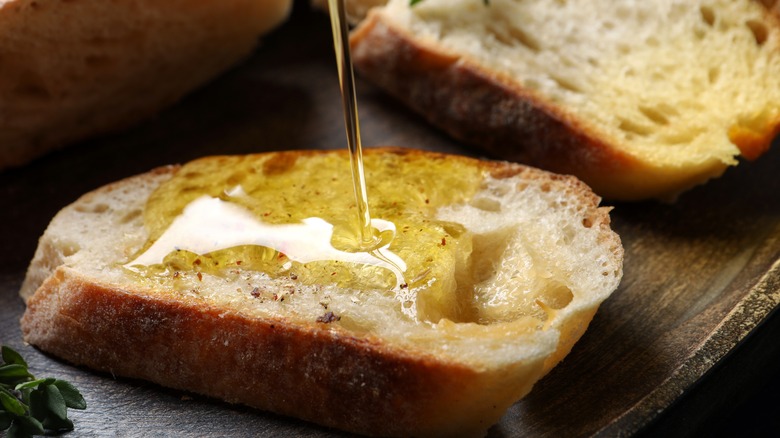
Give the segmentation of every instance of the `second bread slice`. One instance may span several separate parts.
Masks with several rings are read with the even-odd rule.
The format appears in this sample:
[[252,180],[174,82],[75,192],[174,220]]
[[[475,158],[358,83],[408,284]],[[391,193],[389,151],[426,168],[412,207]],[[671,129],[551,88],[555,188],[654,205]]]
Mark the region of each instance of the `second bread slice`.
[[602,196],[615,199],[674,198],[678,193],[719,175],[740,156],[753,160],[765,152],[780,128],[780,30],[777,15],[760,2],[747,0],[665,0],[621,2],[573,0],[554,1],[470,0],[425,0],[411,7],[408,0],[392,0],[384,7],[374,9],[352,36],[353,58],[358,70],[456,138],[483,147],[499,157],[529,163],[561,173],[576,174]]

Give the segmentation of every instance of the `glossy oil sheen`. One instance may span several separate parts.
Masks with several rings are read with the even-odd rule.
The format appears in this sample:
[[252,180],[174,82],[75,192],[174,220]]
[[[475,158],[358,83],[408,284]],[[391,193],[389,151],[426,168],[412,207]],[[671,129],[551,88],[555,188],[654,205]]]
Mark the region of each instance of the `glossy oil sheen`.
[[[205,195],[235,204],[248,211],[265,224],[299,224],[308,218],[318,218],[333,225],[332,246],[340,250],[349,250],[356,240],[356,219],[351,177],[344,170],[349,163],[348,154],[336,152],[283,153],[213,157],[188,163],[151,195],[145,209],[145,222],[151,238],[141,253],[152,245],[191,202]],[[466,161],[448,158],[423,160],[412,154],[377,153],[367,155],[366,166],[368,188],[373,195],[371,208],[377,216],[395,225],[397,233],[388,248],[406,263],[406,287],[396,291],[400,302],[415,301],[422,294],[427,301],[438,302],[454,290],[454,275],[458,266],[463,266],[471,252],[471,236],[461,225],[434,219],[438,207],[469,201],[483,179],[481,170]],[[304,284],[335,285],[347,289],[396,290],[396,277],[391,270],[376,266],[325,260],[303,263],[292,261],[281,251],[248,243],[206,254],[197,254],[187,251],[174,251],[164,258],[163,263],[148,267],[147,275],[170,276],[177,271],[200,271],[220,275],[235,269],[259,271],[273,277],[290,276]],[[235,196],[236,187],[241,187],[242,196]]]
[[[152,196],[147,207],[146,219],[151,231],[151,239],[133,263],[150,266],[147,273],[169,274],[181,270],[195,270],[216,273],[238,268],[263,272],[272,277],[287,275],[306,284],[333,284],[350,289],[393,289],[406,315],[418,318],[418,294],[433,303],[432,308],[457,306],[450,297],[456,288],[455,271],[463,266],[471,250],[470,237],[460,225],[431,220],[437,206],[455,203],[476,190],[477,177],[474,170],[457,161],[442,160],[425,164],[397,156],[383,158],[371,187],[382,227],[375,227],[369,210],[368,187],[364,165],[353,70],[350,54],[344,0],[328,0],[344,115],[352,190],[345,185],[343,156],[313,157],[298,162],[294,155],[280,154],[272,157],[220,158],[221,163],[202,161],[187,166]],[[234,203],[257,218],[246,226],[253,233],[246,233],[246,242],[231,236],[229,244],[213,245],[211,237],[195,239],[182,237],[181,219],[174,223],[188,204],[200,197],[199,202]],[[188,233],[230,234],[224,226],[197,224],[198,214],[190,214]],[[303,252],[286,253],[287,241],[302,235]],[[275,244],[270,244],[273,234],[289,233]],[[320,236],[308,225],[325,224]],[[222,214],[233,211],[238,218],[244,213],[227,207]],[[198,245],[183,245],[182,240],[199,240]],[[226,215],[223,222],[234,220]],[[310,250],[305,250],[307,238]]]

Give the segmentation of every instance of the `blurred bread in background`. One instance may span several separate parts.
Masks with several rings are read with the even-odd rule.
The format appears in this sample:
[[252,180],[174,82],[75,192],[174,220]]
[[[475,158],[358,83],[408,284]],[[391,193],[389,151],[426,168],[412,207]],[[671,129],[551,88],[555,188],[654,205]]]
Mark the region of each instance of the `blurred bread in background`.
[[620,2],[596,1],[426,0],[410,5],[410,0],[390,0],[387,5],[373,9],[352,34],[353,58],[357,70],[451,136],[490,152],[495,157],[521,162],[561,173],[577,175],[603,197],[620,200],[675,199],[678,194],[719,175],[742,158],[752,160],[765,153],[780,130],[780,6],[776,0],[664,0]]
[[249,55],[258,42],[258,37],[283,22],[289,14],[293,0],[0,0],[0,169],[21,165],[46,152],[89,137],[128,126],[157,112],[231,67]]

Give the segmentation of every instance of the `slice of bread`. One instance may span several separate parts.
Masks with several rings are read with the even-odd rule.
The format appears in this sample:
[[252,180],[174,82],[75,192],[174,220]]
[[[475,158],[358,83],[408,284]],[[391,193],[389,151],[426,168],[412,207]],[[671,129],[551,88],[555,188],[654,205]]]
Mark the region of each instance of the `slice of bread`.
[[341,151],[286,152],[205,158],[180,167],[166,167],[110,185],[85,195],[56,215],[42,237],[21,291],[28,306],[21,322],[25,341],[75,364],[207,395],[361,434],[399,436],[479,436],[567,354],[585,330],[599,305],[616,289],[622,274],[623,250],[618,236],[609,228],[608,210],[581,181],[520,165],[396,148],[376,148],[365,152],[366,173],[373,217],[394,222],[398,233],[389,248],[406,263],[406,284],[398,286],[391,271],[373,266],[328,261],[297,263],[293,256],[249,246],[204,255],[172,253],[163,266],[143,268],[132,262],[172,226],[184,206],[207,195],[238,203],[266,224],[298,224],[308,217],[318,217],[338,226],[355,214],[348,155]]
[[222,1],[126,0],[111,1],[95,0],[63,1],[17,0],[0,0],[0,138],[0,169],[22,164],[52,149],[95,135],[122,128],[151,115],[181,98],[184,94],[202,85],[249,55],[260,36],[279,24],[289,15],[292,0],[226,0]]
[[780,25],[776,0],[666,0],[622,2],[574,0],[553,1],[471,0],[425,0],[411,7],[408,0],[391,0],[385,7],[375,8],[352,35],[353,57],[357,70],[455,137],[488,150],[496,156],[578,176],[603,197],[624,200],[651,198],[673,199],[678,193],[719,175],[740,156],[753,160],[766,151],[780,128],[780,42]]

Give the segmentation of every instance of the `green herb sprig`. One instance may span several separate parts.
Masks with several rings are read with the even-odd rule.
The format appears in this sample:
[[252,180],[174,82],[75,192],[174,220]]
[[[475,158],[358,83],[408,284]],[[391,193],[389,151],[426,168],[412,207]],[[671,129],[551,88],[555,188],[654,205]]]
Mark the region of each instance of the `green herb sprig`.
[[8,429],[8,438],[21,438],[53,432],[57,433],[73,430],[74,425],[67,417],[67,408],[78,409],[86,409],[86,401],[75,387],[66,381],[50,378],[36,379],[28,370],[28,365],[19,353],[7,346],[2,346],[2,363],[0,367],[0,431]]

